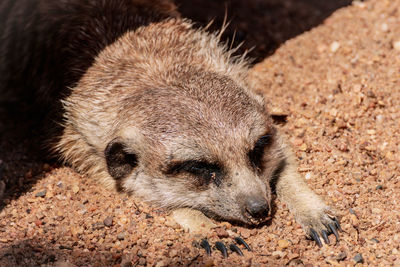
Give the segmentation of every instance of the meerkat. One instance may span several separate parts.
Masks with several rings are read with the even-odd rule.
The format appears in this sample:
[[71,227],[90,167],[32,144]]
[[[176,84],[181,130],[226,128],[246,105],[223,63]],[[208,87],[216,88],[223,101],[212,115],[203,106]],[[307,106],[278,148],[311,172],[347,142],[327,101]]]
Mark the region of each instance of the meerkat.
[[181,18],[172,1],[118,0],[66,0],[62,1],[36,0],[4,0],[0,5],[0,53],[1,57],[0,78],[4,89],[21,93],[43,109],[60,110],[62,133],[56,137],[53,148],[62,160],[82,174],[95,179],[107,187],[132,194],[161,207],[174,210],[178,223],[195,230],[201,225],[212,225],[206,217],[251,225],[256,225],[270,219],[273,187],[279,199],[286,204],[306,233],[321,245],[320,236],[328,244],[327,234],[336,233],[340,226],[332,209],[310,189],[297,171],[296,162],[282,135],[274,126],[262,97],[253,91],[247,77],[249,65],[243,57],[233,56],[233,51],[221,42],[218,34],[194,28],[191,21]]

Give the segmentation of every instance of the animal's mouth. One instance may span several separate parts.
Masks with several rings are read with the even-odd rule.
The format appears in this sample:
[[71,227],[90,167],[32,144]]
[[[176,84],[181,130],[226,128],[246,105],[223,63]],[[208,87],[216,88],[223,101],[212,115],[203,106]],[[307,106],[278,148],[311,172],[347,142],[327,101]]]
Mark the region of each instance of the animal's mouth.
[[270,220],[272,218],[269,214],[268,216],[261,218],[254,218],[250,216],[246,216],[246,220],[249,222],[246,224],[253,225],[258,225]]
[[240,214],[242,215],[237,217],[225,216],[221,215],[213,211],[209,210],[202,209],[201,211],[207,216],[211,218],[213,218],[220,221],[228,221],[235,224],[251,226],[256,226],[271,220],[272,216],[269,214],[263,217],[255,218],[249,215]]

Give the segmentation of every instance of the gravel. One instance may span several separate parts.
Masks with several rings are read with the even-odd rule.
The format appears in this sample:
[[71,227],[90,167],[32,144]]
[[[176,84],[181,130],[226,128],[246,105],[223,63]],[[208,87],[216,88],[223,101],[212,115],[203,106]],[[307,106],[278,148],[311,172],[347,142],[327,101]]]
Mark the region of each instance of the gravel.
[[345,260],[347,257],[347,253],[345,252],[340,252],[335,258],[338,262],[341,261]]
[[105,226],[110,227],[113,225],[113,216],[108,216],[104,219],[103,223]]
[[44,190],[42,191],[41,191],[35,194],[35,197],[45,197],[47,192],[48,191]]
[[[283,204],[276,200],[276,212],[270,223],[254,230],[223,222],[216,222],[218,227],[205,236],[213,246],[218,240],[229,246],[236,236],[240,236],[251,246],[252,252],[242,248],[244,256],[228,251],[228,259],[223,259],[221,253],[213,248],[211,256],[207,256],[202,247],[192,245],[201,241],[202,237],[189,235],[171,221],[166,210],[148,205],[135,198],[104,189],[92,180],[81,176],[69,168],[58,166],[50,162],[30,161],[22,149],[7,155],[9,139],[0,139],[0,156],[6,167],[0,185],[0,266],[228,266],[281,266],[285,265],[312,266],[363,266],[395,266],[400,262],[400,228],[399,223],[400,175],[400,52],[397,47],[400,34],[400,0],[371,0],[354,4],[336,11],[318,26],[285,42],[271,55],[253,67],[249,77],[258,92],[264,94],[270,108],[286,118],[276,126],[287,135],[299,162],[299,171],[307,177],[307,183],[339,212],[343,230],[339,243],[330,235],[330,244],[319,248],[304,236],[304,232]],[[261,43],[263,28],[241,25],[242,29],[249,29],[254,38],[250,43]],[[297,19],[306,9],[298,8],[293,11],[294,1],[282,1]],[[267,11],[250,15],[252,19],[268,17]],[[5,192],[1,201],[2,186],[16,193]],[[256,49],[258,53],[266,53],[267,48]],[[12,169],[10,163],[15,160],[18,164]],[[255,5],[260,1],[252,0],[248,5]],[[21,146],[29,147],[29,142],[22,142]]]
[[356,263],[364,263],[364,260],[362,254],[359,253],[355,255],[353,259],[355,262]]

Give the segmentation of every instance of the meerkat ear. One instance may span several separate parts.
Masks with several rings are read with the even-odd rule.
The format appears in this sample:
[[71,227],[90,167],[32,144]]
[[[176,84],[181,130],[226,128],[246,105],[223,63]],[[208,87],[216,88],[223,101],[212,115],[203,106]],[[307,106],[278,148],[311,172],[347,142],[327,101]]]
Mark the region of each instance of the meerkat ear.
[[108,172],[115,180],[119,180],[125,177],[131,173],[134,168],[138,165],[138,160],[137,155],[131,152],[128,152],[126,145],[120,140],[112,140],[107,146],[104,152],[107,165]]

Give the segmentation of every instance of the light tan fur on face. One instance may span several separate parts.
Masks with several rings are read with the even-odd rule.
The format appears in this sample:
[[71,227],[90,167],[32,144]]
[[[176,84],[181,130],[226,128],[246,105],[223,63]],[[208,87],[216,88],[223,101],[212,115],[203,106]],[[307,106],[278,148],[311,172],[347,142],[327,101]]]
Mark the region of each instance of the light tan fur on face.
[[[329,218],[325,212],[330,209],[306,185],[297,172],[294,160],[278,134],[274,134],[272,144],[266,148],[263,158],[264,166],[262,172],[255,170],[249,162],[248,153],[263,134],[275,132],[261,97],[252,92],[247,81],[247,65],[244,60],[232,57],[232,52],[219,43],[217,36],[200,30],[194,30],[190,22],[179,19],[171,19],[149,25],[127,33],[101,53],[69,96],[63,102],[65,110],[65,128],[56,149],[66,161],[79,171],[97,179],[108,187],[116,186],[115,180],[108,173],[104,151],[109,143],[115,139],[122,140],[129,150],[138,155],[138,165],[122,182],[122,188],[146,200],[167,208],[193,208],[222,219],[250,224],[259,223],[243,215],[243,204],[241,200],[249,196],[258,196],[271,202],[270,181],[281,164],[285,165],[277,184],[277,194],[289,207],[306,231],[311,227],[320,232]],[[167,175],[166,170],[171,163],[189,160],[202,160],[221,163],[224,174],[220,185],[212,183],[204,187],[196,186],[195,178],[187,174]]]

